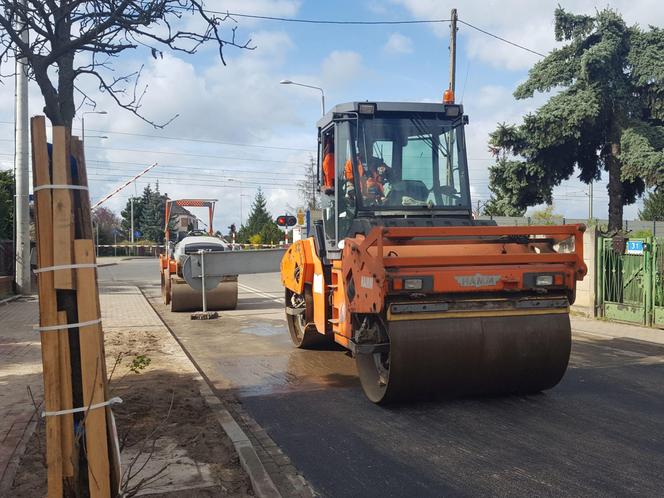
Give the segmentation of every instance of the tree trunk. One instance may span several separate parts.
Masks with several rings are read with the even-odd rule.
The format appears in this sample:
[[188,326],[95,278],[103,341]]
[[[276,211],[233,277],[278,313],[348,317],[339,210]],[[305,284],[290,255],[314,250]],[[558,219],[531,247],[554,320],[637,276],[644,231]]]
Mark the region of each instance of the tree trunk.
[[623,186],[621,178],[621,162],[619,157],[620,151],[620,144],[616,142],[611,144],[611,151],[607,158],[609,177],[607,189],[609,197],[608,222],[608,229],[611,231],[618,231],[622,229],[623,225],[623,207],[624,203],[623,192]]
[[75,114],[74,89],[74,85],[75,73],[73,67],[74,58],[73,54],[67,54],[58,60],[58,96],[61,116],[63,125],[71,130],[73,119]]

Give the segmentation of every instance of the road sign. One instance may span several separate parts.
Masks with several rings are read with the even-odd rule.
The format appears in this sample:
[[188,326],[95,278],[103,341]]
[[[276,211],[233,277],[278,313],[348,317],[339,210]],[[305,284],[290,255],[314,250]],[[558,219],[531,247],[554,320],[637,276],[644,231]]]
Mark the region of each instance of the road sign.
[[644,242],[640,240],[628,240],[626,248],[626,254],[638,255],[642,255],[644,252]]
[[142,234],[140,231],[136,230],[135,229],[134,236],[136,238],[140,238]]
[[301,226],[303,226],[305,223],[305,214],[303,210],[302,209],[298,209],[297,214],[297,224]]

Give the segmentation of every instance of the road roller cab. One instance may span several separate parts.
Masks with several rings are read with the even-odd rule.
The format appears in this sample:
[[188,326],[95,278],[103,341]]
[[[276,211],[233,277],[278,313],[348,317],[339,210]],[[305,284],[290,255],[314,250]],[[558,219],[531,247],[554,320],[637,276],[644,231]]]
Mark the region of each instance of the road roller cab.
[[292,244],[281,263],[281,277],[286,290],[286,314],[291,336],[296,347],[315,347],[325,341],[336,341],[354,354],[364,392],[374,403],[419,397],[540,391],[557,385],[566,370],[570,349],[569,305],[574,301],[576,282],[584,277],[582,225],[508,227],[472,218],[464,129],[468,121],[459,104],[361,102],[337,105],[318,122],[319,156],[323,218],[310,238]]

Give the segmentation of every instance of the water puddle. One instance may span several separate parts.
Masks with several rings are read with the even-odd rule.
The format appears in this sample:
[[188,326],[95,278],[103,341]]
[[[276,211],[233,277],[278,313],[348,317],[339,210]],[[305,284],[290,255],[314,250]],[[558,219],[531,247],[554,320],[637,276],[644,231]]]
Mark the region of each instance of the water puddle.
[[256,322],[249,324],[240,326],[238,330],[242,333],[249,334],[262,337],[273,336],[286,333],[285,328],[283,325],[272,324],[263,322]]

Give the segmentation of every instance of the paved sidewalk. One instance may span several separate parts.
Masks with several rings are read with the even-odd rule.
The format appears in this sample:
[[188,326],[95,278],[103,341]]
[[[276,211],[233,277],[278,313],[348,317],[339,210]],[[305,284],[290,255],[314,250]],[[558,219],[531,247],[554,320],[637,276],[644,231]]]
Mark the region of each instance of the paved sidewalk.
[[594,319],[571,315],[571,319],[572,331],[608,338],[620,338],[651,342],[660,344],[664,344],[664,330],[603,320]]
[[38,322],[38,303],[36,297],[25,297],[12,302],[0,305],[0,491],[4,491],[6,485],[11,485],[21,451],[16,450],[31,436],[32,428],[28,429],[36,418],[35,407],[28,391],[29,386],[37,403],[41,403],[43,392],[41,373],[41,352],[39,336],[31,327]]
[[[159,480],[140,490],[138,494],[165,493],[169,496],[211,496],[225,493],[229,496],[243,496],[248,492],[249,480],[237,461],[231,443],[198,391],[198,372],[137,288],[132,286],[100,287],[100,299],[109,371],[120,353],[126,358],[118,367],[111,387],[115,396],[119,395],[126,401],[114,409],[116,419],[122,423],[126,434],[141,434],[152,427],[154,409],[159,411],[156,423],[160,428],[164,414],[173,409],[173,418],[156,437],[154,453],[143,452],[141,441],[125,447],[122,453],[123,470],[134,474],[128,487],[161,471]],[[37,447],[33,435],[38,417],[27,389],[29,385],[38,404],[43,399],[40,337],[31,327],[38,322],[38,301],[35,297],[22,299],[0,306],[0,497],[15,493],[19,496],[45,491],[45,479],[40,458],[33,458]],[[149,357],[152,363],[139,375],[129,373],[128,368],[132,357],[140,353]],[[182,425],[183,418],[177,414],[184,413],[191,419],[190,406],[195,407],[200,418],[195,425]],[[21,459],[27,449],[29,454],[28,463]],[[163,398],[166,406],[161,408],[156,401]],[[167,393],[173,391],[172,397],[169,409]],[[129,430],[128,420],[137,425]]]

